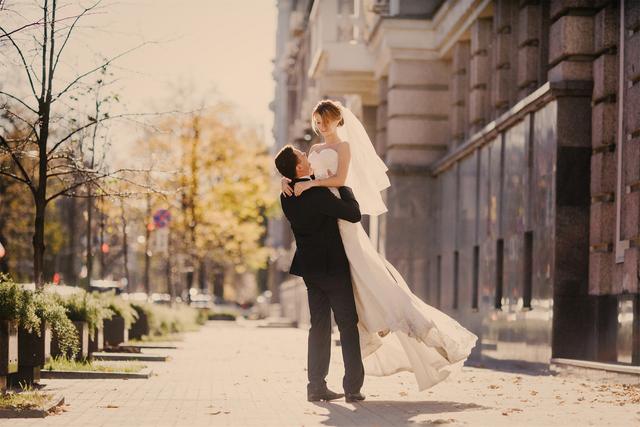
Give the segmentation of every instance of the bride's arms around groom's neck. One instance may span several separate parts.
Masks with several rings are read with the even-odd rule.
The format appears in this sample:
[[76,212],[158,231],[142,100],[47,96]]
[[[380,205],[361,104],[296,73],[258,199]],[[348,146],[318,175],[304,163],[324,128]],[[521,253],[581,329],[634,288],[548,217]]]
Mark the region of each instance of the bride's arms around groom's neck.
[[306,190],[313,187],[339,187],[344,186],[347,176],[351,157],[349,145],[347,142],[342,142],[336,145],[336,150],[338,154],[338,166],[335,174],[322,179],[317,179],[310,181],[296,183],[295,188],[296,197],[297,196]]

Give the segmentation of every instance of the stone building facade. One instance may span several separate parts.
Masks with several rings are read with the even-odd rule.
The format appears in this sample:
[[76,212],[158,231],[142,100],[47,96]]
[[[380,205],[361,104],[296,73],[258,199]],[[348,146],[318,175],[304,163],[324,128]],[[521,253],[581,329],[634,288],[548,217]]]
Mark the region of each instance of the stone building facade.
[[[274,73],[277,85],[274,103],[276,148],[291,142],[306,150],[317,138],[310,129],[311,107],[322,98],[340,99],[361,117],[379,153],[389,167],[391,186],[385,193],[389,213],[367,221],[368,233],[379,249],[399,270],[418,296],[451,315],[481,337],[473,357],[548,363],[554,357],[640,364],[640,3],[631,1],[541,0],[315,0],[279,0],[278,44]],[[269,240],[279,255],[273,259],[271,280],[274,288],[285,279],[291,238],[287,223],[272,221]]]

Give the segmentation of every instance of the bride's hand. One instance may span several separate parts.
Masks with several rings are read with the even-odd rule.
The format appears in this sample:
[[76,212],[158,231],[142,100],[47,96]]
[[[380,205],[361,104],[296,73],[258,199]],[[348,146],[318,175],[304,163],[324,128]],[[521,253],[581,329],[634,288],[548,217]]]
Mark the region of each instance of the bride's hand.
[[293,194],[293,190],[289,183],[292,181],[290,179],[286,177],[282,177],[281,182],[281,189],[283,194],[287,197],[292,195]]
[[312,187],[313,187],[313,185],[312,181],[302,181],[294,184],[294,192],[295,196],[299,196],[305,191]]

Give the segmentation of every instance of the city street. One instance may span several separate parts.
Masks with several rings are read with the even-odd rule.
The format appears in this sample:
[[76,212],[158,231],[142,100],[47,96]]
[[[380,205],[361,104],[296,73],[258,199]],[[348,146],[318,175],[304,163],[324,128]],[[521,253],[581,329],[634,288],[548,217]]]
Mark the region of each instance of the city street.
[[[177,350],[154,350],[173,355],[168,363],[152,363],[155,374],[150,380],[45,380],[46,389],[63,392],[68,404],[61,413],[42,420],[0,420],[0,426],[191,426],[219,425],[238,426],[344,426],[348,425],[377,426],[425,425],[508,426],[569,426],[638,425],[640,421],[640,390],[638,386],[626,390],[615,381],[600,382],[582,377],[570,377],[516,373],[470,367],[465,367],[460,375],[419,394],[411,373],[402,373],[386,378],[366,377],[363,389],[368,398],[362,404],[348,404],[343,401],[312,403],[306,402],[306,330],[290,328],[261,328],[251,321],[230,322],[208,322],[199,332],[187,334]],[[327,384],[338,392],[342,374],[340,346],[332,348],[332,364]]]

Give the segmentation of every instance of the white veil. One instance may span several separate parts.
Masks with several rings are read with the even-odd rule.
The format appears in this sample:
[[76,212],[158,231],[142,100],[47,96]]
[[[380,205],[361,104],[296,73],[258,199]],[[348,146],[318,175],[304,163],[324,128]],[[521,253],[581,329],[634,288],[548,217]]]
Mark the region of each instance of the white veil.
[[352,111],[338,102],[345,125],[337,127],[338,136],[349,143],[351,158],[345,185],[351,187],[355,197],[359,204],[361,213],[369,215],[376,216],[386,212],[387,208],[382,198],[381,191],[390,186],[390,182],[386,172],[388,168],[376,153],[375,149],[362,124]]

